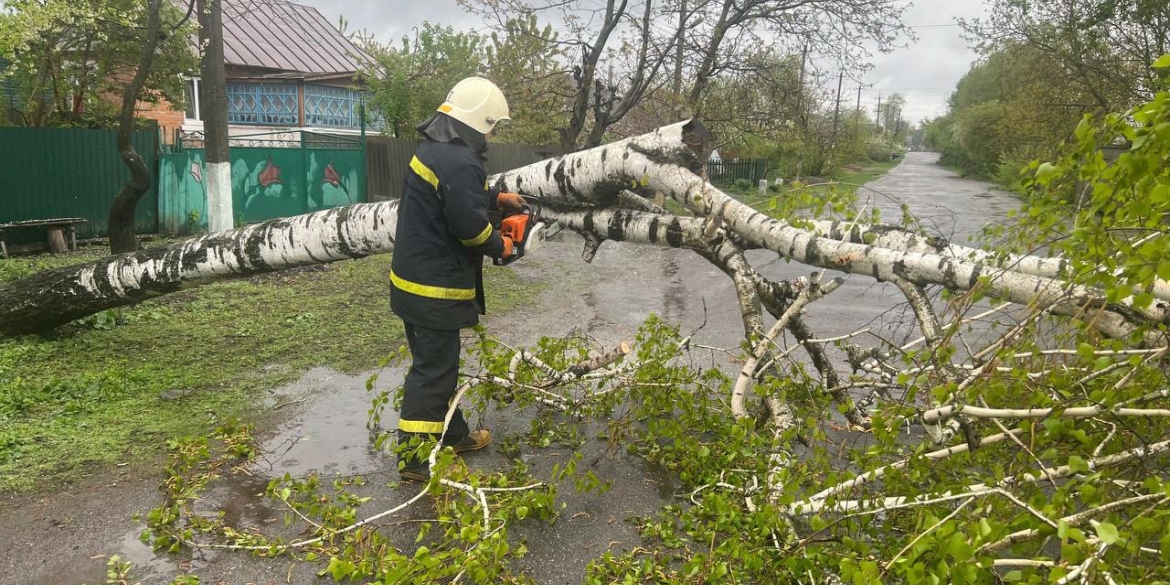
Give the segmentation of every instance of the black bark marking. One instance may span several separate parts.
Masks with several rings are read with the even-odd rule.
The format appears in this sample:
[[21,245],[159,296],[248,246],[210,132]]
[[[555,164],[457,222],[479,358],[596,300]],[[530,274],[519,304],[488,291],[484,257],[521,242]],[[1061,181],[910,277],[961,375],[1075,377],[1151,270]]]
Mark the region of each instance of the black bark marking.
[[208,241],[201,241],[196,243],[195,247],[196,249],[183,255],[181,261],[181,267],[183,271],[188,271],[193,270],[200,264],[208,262]]
[[653,244],[658,242],[658,233],[657,233],[659,221],[657,217],[651,219],[649,226],[649,232],[648,236],[649,242]]
[[625,241],[625,229],[623,221],[623,214],[619,211],[614,211],[607,226],[608,239],[616,241]]
[[545,178],[547,182],[552,176],[554,161],[550,160],[545,167]]
[[983,270],[983,262],[976,262],[972,270],[971,275],[968,281],[968,290],[972,290],[978,284],[978,280]]
[[641,154],[653,162],[660,165],[682,167],[697,175],[701,175],[703,168],[703,162],[696,157],[694,152],[684,147],[664,148],[646,148],[632,142],[628,148],[632,151]]
[[668,227],[666,233],[667,243],[674,248],[681,248],[683,241],[683,231],[679,219],[675,218],[671,222]]
[[698,119],[692,119],[683,126],[682,133],[682,142],[689,147],[696,157],[701,161],[706,161],[712,151],[712,145],[714,141],[712,135]]
[[829,265],[834,266],[837,264],[823,264],[821,256],[818,238],[809,238],[808,244],[806,244],[802,261],[804,263],[814,265]]
[[346,207],[337,208],[337,214],[330,219],[335,221],[339,251],[344,255],[353,258],[362,257],[352,249],[345,234],[344,228],[350,216],[350,209]]

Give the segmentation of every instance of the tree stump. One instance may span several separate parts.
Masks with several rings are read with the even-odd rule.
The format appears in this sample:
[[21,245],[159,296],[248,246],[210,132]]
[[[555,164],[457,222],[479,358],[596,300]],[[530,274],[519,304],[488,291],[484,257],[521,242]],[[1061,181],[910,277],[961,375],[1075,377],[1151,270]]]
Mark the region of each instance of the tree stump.
[[48,243],[50,252],[55,253],[64,253],[69,249],[64,236],[62,226],[50,226],[48,229]]

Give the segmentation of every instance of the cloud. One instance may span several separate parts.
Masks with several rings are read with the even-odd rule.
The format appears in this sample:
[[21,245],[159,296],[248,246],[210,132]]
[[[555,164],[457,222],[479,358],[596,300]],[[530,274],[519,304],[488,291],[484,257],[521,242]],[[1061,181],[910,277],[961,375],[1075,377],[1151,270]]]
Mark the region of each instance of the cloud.
[[913,27],[918,39],[904,48],[885,54],[877,54],[873,61],[874,69],[864,76],[863,80],[868,87],[862,91],[862,106],[873,112],[880,96],[887,96],[895,91],[907,98],[904,117],[911,121],[943,114],[946,110],[946,100],[959,80],[969,69],[978,56],[962,37],[962,29],[956,26],[958,18],[970,19],[985,16],[986,8],[982,0],[925,0],[918,5],[910,6],[905,15],[905,22]]
[[479,30],[484,28],[481,19],[464,11],[455,0],[428,0],[424,2],[410,2],[375,0],[293,0],[298,3],[315,7],[332,22],[336,23],[339,17],[344,17],[348,22],[350,31],[367,30],[378,40],[397,44],[402,36],[410,34],[413,28],[419,27],[426,21],[452,27],[460,31],[473,28]]

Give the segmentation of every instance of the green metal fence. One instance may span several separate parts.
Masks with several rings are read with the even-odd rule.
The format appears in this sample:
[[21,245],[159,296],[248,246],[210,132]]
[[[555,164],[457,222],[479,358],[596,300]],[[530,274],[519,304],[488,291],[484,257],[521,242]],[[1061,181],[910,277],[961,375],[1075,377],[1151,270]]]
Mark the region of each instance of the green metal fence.
[[708,161],[708,176],[712,182],[733,183],[737,180],[742,179],[755,183],[765,178],[767,170],[767,159],[749,159],[747,160],[725,161]]
[[[322,209],[366,201],[366,171],[364,141],[359,137],[317,134],[305,131],[289,131],[232,137],[229,150],[234,211],[237,223],[249,223],[306,213]],[[204,176],[205,155],[201,136],[184,136],[166,153],[159,156],[159,210],[161,231],[166,234],[183,235],[207,228],[207,209]]]
[[[0,223],[25,220],[70,217],[83,217],[89,222],[78,226],[78,235],[81,239],[106,236],[109,211],[117,192],[130,176],[117,150],[116,131],[72,128],[34,128],[10,127],[0,129]],[[152,187],[140,200],[135,213],[135,230],[139,233],[154,233],[158,231],[157,191]],[[158,148],[157,129],[151,128],[136,131],[131,142],[154,172],[153,160]],[[44,230],[23,229],[6,236],[17,243],[45,240]]]

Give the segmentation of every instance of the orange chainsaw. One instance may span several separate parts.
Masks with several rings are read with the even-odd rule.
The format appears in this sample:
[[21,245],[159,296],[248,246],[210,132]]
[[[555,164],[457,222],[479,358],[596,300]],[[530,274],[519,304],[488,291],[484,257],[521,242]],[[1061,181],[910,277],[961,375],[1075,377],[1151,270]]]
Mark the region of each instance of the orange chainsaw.
[[493,264],[499,266],[507,265],[517,260],[527,253],[536,249],[543,245],[547,236],[547,224],[539,219],[539,206],[526,205],[519,210],[505,210],[497,223],[493,218],[493,223],[503,237],[511,238],[513,245],[513,254],[505,258],[493,258]]

